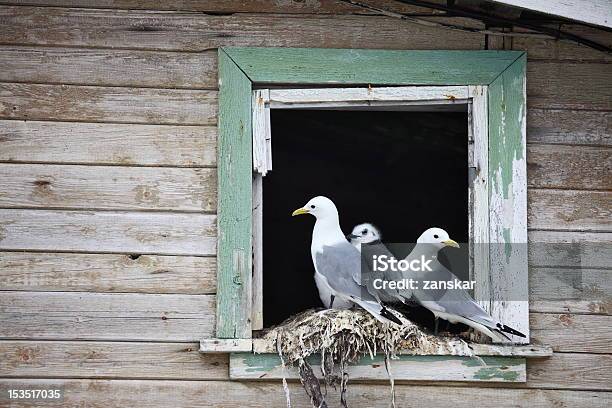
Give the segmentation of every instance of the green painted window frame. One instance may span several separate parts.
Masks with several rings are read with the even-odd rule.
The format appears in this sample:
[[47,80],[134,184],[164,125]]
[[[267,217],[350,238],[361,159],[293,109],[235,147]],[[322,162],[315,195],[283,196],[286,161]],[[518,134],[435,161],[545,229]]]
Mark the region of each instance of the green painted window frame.
[[[253,48],[225,47],[219,49],[218,189],[217,300],[216,339],[203,340],[201,351],[206,352],[233,352],[230,361],[230,377],[235,378],[263,378],[278,367],[278,355],[261,353],[254,364],[247,351],[251,351],[252,275],[252,184],[253,170],[252,147],[252,91],[257,88],[279,86],[302,87],[306,85],[389,86],[444,86],[463,85],[486,86],[488,127],[488,184],[489,242],[504,243],[502,253],[489,253],[492,268],[488,280],[489,289],[511,284],[514,278],[523,281],[521,297],[527,299],[527,258],[513,254],[512,243],[527,243],[526,142],[526,53],[517,51],[406,51],[294,48]],[[517,378],[482,374],[482,369],[470,374],[472,363],[456,356],[422,356],[404,358],[408,372],[440,363],[449,359],[466,366],[457,379],[443,376],[438,379],[468,381],[496,381],[525,382],[525,359],[506,357],[499,360],[500,370],[506,370],[508,365],[516,365]],[[503,307],[501,315],[496,316],[509,324],[518,321],[528,324],[517,328],[528,335],[529,304],[525,301]],[[242,370],[244,364],[250,365],[246,371]],[[483,368],[487,373],[495,367]],[[255,370],[258,364],[265,368]]]
[[[526,157],[526,53],[517,51],[409,51],[291,48],[253,48],[225,47],[219,49],[218,230],[218,250],[216,338],[221,339],[248,339],[252,338],[251,321],[252,239],[252,91],[257,87],[271,86],[338,85],[363,86],[487,85],[488,100],[490,241],[508,244],[527,242]],[[503,254],[490,254],[500,260],[489,278],[491,286],[508,284],[507,272],[512,268],[515,280],[517,270],[524,271],[523,299],[527,299],[527,264],[525,256],[515,256],[511,248]],[[506,309],[506,322],[510,322],[518,316],[523,320],[528,319],[528,305],[526,301]],[[524,333],[529,328],[520,327]]]

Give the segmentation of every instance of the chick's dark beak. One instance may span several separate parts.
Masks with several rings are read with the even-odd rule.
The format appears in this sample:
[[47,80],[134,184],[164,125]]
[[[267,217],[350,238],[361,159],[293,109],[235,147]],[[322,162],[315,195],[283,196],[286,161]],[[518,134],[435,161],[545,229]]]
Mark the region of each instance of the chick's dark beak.
[[347,240],[351,240],[357,238],[359,238],[359,235],[356,235],[351,233],[346,236]]

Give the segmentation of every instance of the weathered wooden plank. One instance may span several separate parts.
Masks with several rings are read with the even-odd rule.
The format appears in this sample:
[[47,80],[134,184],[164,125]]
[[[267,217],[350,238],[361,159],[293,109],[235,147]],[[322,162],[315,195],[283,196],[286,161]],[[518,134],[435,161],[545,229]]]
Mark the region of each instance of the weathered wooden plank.
[[391,51],[360,49],[318,49],[314,50],[305,48],[224,48],[249,77],[252,81],[262,83],[311,84],[367,84],[390,85],[394,84],[411,85],[456,85],[489,84],[506,68],[522,55],[522,52],[507,51],[503,52],[483,51]]
[[423,102],[436,101],[448,102],[452,103],[456,100],[467,100],[470,96],[468,86],[430,87],[373,87],[364,88],[316,88],[294,89],[270,89],[269,103],[271,108],[278,109],[300,107],[312,105],[322,107],[328,106],[332,107],[345,102],[351,105],[362,103],[366,106],[380,102],[395,103],[419,101]]
[[528,256],[530,267],[559,267],[608,269],[612,261],[612,233],[608,232],[599,233],[595,232],[551,231],[529,231],[529,252]]
[[135,342],[39,341],[0,341],[0,377],[30,377],[63,378],[75,377],[98,378],[180,379],[189,380],[216,380],[228,378],[228,355],[205,355],[198,352],[198,343],[151,343]]
[[271,132],[270,105],[270,90],[267,89],[253,90],[252,101],[252,135],[253,139],[252,146],[253,155],[252,153],[253,169],[254,173],[259,173],[261,177],[265,176],[272,169]]
[[131,10],[118,13],[112,10],[25,7],[3,6],[0,10],[0,36],[5,44],[73,46],[198,51],[208,50],[223,46],[313,47],[336,48],[413,49],[484,49],[484,35],[433,28],[399,21],[395,18],[376,16],[325,16],[245,14],[235,14],[228,16],[204,15],[200,13]]
[[529,143],[539,143],[560,144],[612,146],[612,112],[557,110],[534,109],[530,107],[528,110],[527,125]]
[[251,82],[244,73],[223,50],[219,50],[219,80],[220,84],[219,99],[218,194],[218,241],[217,332],[215,338],[251,338],[252,278],[252,162],[252,89]]
[[0,213],[0,249],[11,250],[68,251],[177,255],[214,255],[216,250],[216,217],[212,215],[194,214],[139,212],[115,212],[111,211],[99,212],[3,209]]
[[[29,162],[54,162],[138,165],[187,166],[214,166],[216,162],[216,144],[217,128],[210,126],[183,126],[81,123],[0,120],[0,161]],[[528,111],[528,144],[529,153],[534,149],[555,151],[556,147],[533,147],[534,143],[558,144],[601,145],[612,146],[612,112],[602,112],[546,110],[532,109]],[[583,151],[566,148],[561,152],[574,156]],[[529,181],[533,181],[533,174],[530,169]],[[594,153],[598,150],[585,150]],[[602,165],[597,162],[590,165]],[[602,155],[607,151],[601,150]]]
[[492,292],[496,289],[490,285],[491,281],[489,275],[490,268],[489,264],[490,258],[488,245],[490,241],[489,212],[489,157],[488,101],[488,91],[486,86],[471,86],[470,90],[472,94],[472,103],[469,110],[468,131],[468,147],[470,152],[468,160],[468,165],[473,175],[469,187],[470,217],[469,221],[470,235],[470,279],[477,282],[474,294],[475,298],[481,301],[479,303],[488,313],[491,309]]
[[0,337],[12,339],[128,340],[169,341],[195,341],[205,337],[212,337],[214,330],[215,296],[209,295],[78,293],[57,292],[0,292],[0,318],[3,322]]
[[[344,2],[333,1],[303,0],[299,1],[291,0],[276,0],[272,2],[265,0],[235,0],[213,1],[189,0],[178,0],[171,3],[161,2],[157,0],[61,0],[10,0],[3,3],[8,4],[42,6],[77,7],[103,9],[110,9],[188,11],[216,13],[267,13],[310,14],[368,14],[368,10]],[[391,0],[367,0],[367,4],[387,9],[391,11],[406,13],[425,13],[440,14],[436,10],[404,4]]]
[[[530,311],[561,313],[582,313],[612,315],[612,269],[547,268],[531,267],[529,271],[530,299]],[[612,262],[612,258],[608,257],[608,265]]]
[[608,63],[582,63],[533,61],[527,65],[527,91],[530,108],[565,109],[612,110],[611,86],[612,80],[612,71]]
[[491,291],[491,316],[525,334],[525,338],[512,337],[511,342],[529,343],[528,301],[527,236],[528,219],[527,215],[526,128],[526,56],[523,54],[492,83],[488,86],[489,152],[488,177],[490,242],[494,244],[489,246],[490,262],[489,285],[496,290]]
[[530,317],[530,327],[533,342],[551,345],[555,352],[599,353],[612,354],[612,316],[583,315],[571,314],[554,314],[532,313]]
[[252,301],[251,320],[252,330],[260,330],[264,328],[263,317],[263,204],[263,175],[254,172],[253,177],[252,198],[253,196],[252,207],[253,205],[252,215],[253,259],[252,284]]
[[[415,356],[403,355],[390,362],[394,380],[431,381],[517,382],[526,382],[525,358],[483,357],[479,359],[466,357],[450,356]],[[230,379],[236,379],[267,380],[284,378],[299,379],[298,370],[294,367],[282,367],[279,356],[274,354],[232,353],[230,357]],[[349,366],[347,371],[351,380],[389,380],[389,375],[385,365],[384,356],[376,356],[372,359],[368,356],[363,356],[360,361]],[[314,372],[319,373],[321,369],[320,359],[312,357],[310,362]]]
[[528,187],[535,187],[594,190],[612,190],[612,147],[587,147],[544,145],[527,145]]
[[612,193],[608,192],[564,190],[548,190],[530,189],[528,197],[529,210],[528,215],[528,224],[530,229],[546,229],[592,231],[612,231]]
[[0,46],[3,68],[0,72],[0,82],[28,82],[54,84],[69,84],[169,88],[188,88],[209,89],[217,87],[217,60],[215,52],[193,53],[110,50],[16,46]]
[[[512,49],[526,51],[530,60],[540,59],[555,60],[598,61],[610,61],[612,58],[609,54],[586,46],[567,41],[562,41],[550,38],[541,38],[514,36],[512,38]],[[609,47],[612,45],[612,37],[606,31],[592,27],[588,27],[583,25],[564,24],[560,28],[564,31],[606,45]],[[516,28],[512,31],[523,31]],[[553,25],[554,29],[559,27]]]
[[125,210],[161,210],[211,212],[216,210],[216,192],[217,186],[216,169],[133,167],[29,164],[0,164],[0,206],[7,208],[23,207],[44,208],[110,209]]
[[[323,14],[369,14],[368,10],[337,1],[331,2],[308,1],[298,2],[287,0],[276,1],[272,3],[268,1],[230,1],[216,2],[188,1],[174,2],[170,4],[161,3],[155,0],[130,2],[126,1],[119,3],[115,1],[104,2],[94,1],[73,1],[67,2],[62,0],[40,1],[33,1],[11,0],[4,4],[16,3],[22,5],[44,5],[65,7],[70,6],[87,7],[99,9],[103,8],[136,10],[141,9],[177,11],[196,11],[230,13],[244,12],[263,13],[293,13],[300,14],[304,13]],[[512,41],[513,49],[527,51],[530,59],[562,59],[588,61],[600,61],[611,59],[605,53],[583,46],[565,41],[559,41],[555,39],[513,36]],[[611,40],[605,31],[579,25],[563,24],[563,30],[609,45]],[[367,4],[371,4],[396,12],[416,11],[420,14],[441,14],[435,10],[415,7],[390,0],[367,0]],[[416,34],[420,27],[408,22],[396,22],[397,26],[408,25]],[[336,33],[331,32],[326,34],[324,41],[330,41]],[[301,21],[305,22],[316,16],[301,15]],[[437,30],[436,36],[440,35],[445,36],[450,34],[444,30]],[[455,18],[447,22],[464,24],[463,20]],[[504,38],[499,36],[489,36],[489,40]],[[496,49],[489,44],[489,49]],[[372,48],[382,48],[378,46]]]
[[0,120],[0,161],[13,162],[34,162],[139,165],[156,166],[214,166],[216,162],[216,126],[187,126],[116,124]]
[[[581,390],[612,390],[612,354],[590,354],[556,353],[552,357],[538,360],[531,360],[528,369],[528,386],[534,388],[555,388]],[[581,336],[574,341],[581,341]]]
[[[510,357],[538,358],[551,356],[553,352],[552,348],[546,345],[485,344],[472,342],[468,343],[464,341],[454,338],[450,338],[438,342],[438,346],[426,350],[400,349],[396,350],[396,355],[421,356],[468,356],[466,357],[481,356]],[[273,354],[278,353],[275,340],[263,338],[256,338],[252,340],[252,352],[256,354],[266,353]]]
[[103,254],[0,252],[0,290],[39,291],[119,292],[197,294],[214,294],[216,290],[216,258],[210,257]]
[[[526,387],[533,388],[544,388],[612,390],[612,355],[590,354],[558,353],[549,358],[529,360]],[[507,372],[507,383],[514,375],[514,370],[500,370],[504,364],[520,364],[521,359],[486,357],[482,360],[489,363],[483,368],[477,360],[463,357],[413,356],[415,367],[419,371],[405,372],[396,361],[392,368],[395,379],[398,380],[398,369],[407,380],[430,373],[433,381],[443,381],[456,374],[450,381],[461,381],[461,370],[475,367],[481,369],[476,376],[485,381],[503,382],[504,372]],[[282,378],[278,358],[276,354],[255,355],[247,353],[238,353],[230,356],[230,378],[264,379],[265,377]],[[383,362],[379,359],[372,362],[367,356],[362,359],[363,366],[351,366],[347,369],[352,373],[351,378],[356,381],[389,380]],[[436,366],[435,358],[445,362],[444,366],[438,366],[431,374],[425,363],[420,363],[416,360],[427,360],[430,367]],[[288,378],[297,378],[295,370],[288,366],[286,373]],[[456,364],[470,366],[457,369]],[[410,356],[404,356],[403,360],[411,360]],[[256,371],[259,376],[253,376]]]
[[211,125],[216,123],[216,111],[217,91],[210,91],[138,88],[75,86],[71,85],[51,85],[8,83],[0,83],[0,119],[50,120],[133,123]]
[[[217,97],[215,91],[201,91],[157,89],[43,85],[5,83],[0,85],[0,118],[59,120],[95,121],[186,124],[216,124]],[[591,112],[548,110],[534,109],[535,103],[530,110],[529,129],[531,142],[598,144],[610,145],[611,138],[609,129],[610,112]],[[558,92],[545,84],[539,84],[544,90],[534,97],[542,101],[550,97],[549,92]],[[599,107],[592,104],[589,96],[580,91],[581,95],[571,98],[586,98],[582,106]],[[570,85],[563,83],[561,93],[575,93],[575,89],[567,89]],[[605,84],[599,84],[600,90],[594,93],[605,93]],[[559,106],[559,102],[550,102],[551,106]],[[57,109],[58,103],[63,109]]]
[[253,344],[252,339],[225,339],[212,338],[208,339],[200,339],[199,352],[207,354],[225,353],[234,352],[251,352]]
[[[287,406],[281,383],[216,381],[138,380],[40,379],[1,379],[0,389],[16,388],[41,389],[64,388],[64,400],[58,403],[44,402],[47,407],[80,408],[84,406],[95,408],[115,406],[144,406],[152,408],[164,408],[169,406],[215,408],[222,406],[231,407],[256,408]],[[407,407],[415,405],[436,408],[472,408],[476,406],[489,406],[495,400],[495,407],[502,408],[528,407],[533,408],[549,408],[553,406],[583,408],[608,408],[612,402],[612,392],[527,389],[480,388],[472,387],[453,387],[438,384],[435,388],[425,385],[413,385],[395,384],[396,406]],[[389,383],[369,384],[350,383],[347,400],[353,407],[372,407],[388,404],[391,397]],[[299,383],[288,383],[293,408],[312,408],[310,400]],[[330,407],[340,407],[339,391],[329,387],[327,401]],[[40,407],[40,402],[10,402],[13,408]]]

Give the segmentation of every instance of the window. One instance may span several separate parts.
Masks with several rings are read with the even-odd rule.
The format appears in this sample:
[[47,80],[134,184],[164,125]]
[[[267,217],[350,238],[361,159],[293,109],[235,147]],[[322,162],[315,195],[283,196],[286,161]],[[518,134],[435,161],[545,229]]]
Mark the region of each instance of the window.
[[[491,314],[528,335],[527,272],[526,257],[514,248],[527,242],[525,138],[525,56],[523,52],[473,51],[404,51],[249,48],[224,48],[219,51],[219,171],[217,338],[203,341],[202,351],[250,351],[252,333],[263,326],[261,287],[263,259],[261,245],[262,179],[272,164],[270,144],[270,108],[337,106],[341,104],[352,107],[385,105],[406,109],[427,104],[464,106],[469,118],[469,165],[471,172],[469,238],[474,243],[496,243],[490,247],[476,246],[470,255],[478,290],[495,300],[488,305]],[[275,359],[274,354],[251,355],[238,353],[231,356],[230,375],[234,378],[255,378],[263,373],[252,365],[268,371],[268,379],[275,366],[265,359]],[[490,355],[541,355],[544,351],[531,347],[506,349],[490,345]],[[524,381],[525,358],[504,361],[498,364],[519,366],[520,375],[512,380]],[[499,301],[509,288],[521,294],[523,300]],[[406,364],[437,364],[435,359],[414,361],[405,355]],[[469,379],[480,380],[474,372],[444,380]],[[446,359],[461,366],[460,356]],[[244,371],[245,364],[252,368]]]

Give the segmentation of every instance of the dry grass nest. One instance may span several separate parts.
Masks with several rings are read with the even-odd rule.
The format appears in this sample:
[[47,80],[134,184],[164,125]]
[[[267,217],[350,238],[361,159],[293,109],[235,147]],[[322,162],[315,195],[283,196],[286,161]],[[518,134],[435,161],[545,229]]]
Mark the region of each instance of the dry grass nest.
[[[396,312],[396,316],[402,321],[403,325],[381,323],[363,309],[345,310],[318,310],[310,309],[288,319],[279,325],[269,329],[263,334],[263,338],[275,346],[283,364],[299,366],[301,381],[309,396],[314,407],[326,407],[325,396],[321,391],[319,382],[307,360],[310,355],[320,355],[324,385],[341,386],[341,403],[346,406],[346,385],[349,378],[345,367],[365,356],[384,355],[393,391],[393,380],[390,368],[391,360],[397,357],[399,350],[403,354],[451,354],[474,355],[466,342],[458,338],[434,336],[424,332],[415,324]],[[285,381],[283,381],[287,395],[287,403],[290,407],[290,401]]]

